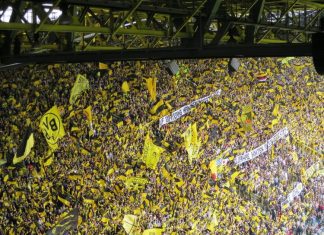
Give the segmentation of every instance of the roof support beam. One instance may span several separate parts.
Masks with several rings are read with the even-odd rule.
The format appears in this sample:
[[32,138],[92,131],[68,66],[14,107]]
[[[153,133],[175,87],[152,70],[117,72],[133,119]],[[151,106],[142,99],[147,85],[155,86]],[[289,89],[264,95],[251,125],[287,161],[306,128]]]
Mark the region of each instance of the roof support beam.
[[215,17],[223,0],[208,0],[208,1],[205,6],[205,11],[204,11],[207,15],[208,16],[204,26],[204,31],[208,30],[210,26],[211,22]]
[[217,45],[221,42],[222,38],[226,35],[231,25],[231,22],[223,22],[221,27],[218,30],[215,37],[211,43],[211,44],[216,45]]
[[51,14],[55,7],[57,7],[61,0],[57,0],[55,4],[51,7],[47,14],[45,18],[43,18],[38,26],[35,30],[35,33],[39,32],[40,30],[47,20],[50,14]]
[[[279,19],[278,18],[275,24],[273,25],[275,26],[279,24],[280,22],[293,7],[297,4],[298,0],[295,0],[286,10],[283,14],[282,13]],[[257,39],[256,43],[260,42],[260,41],[268,35],[271,30],[272,29],[268,29],[262,36]]]
[[138,1],[134,7],[130,10],[122,20],[115,28],[114,30],[111,34],[112,37],[119,31],[121,26],[123,26],[126,21],[136,10],[141,4],[144,1],[142,0],[138,0]]
[[207,1],[202,10],[202,12],[206,14],[206,18],[205,16],[200,16],[197,21],[195,25],[195,28],[197,28],[190,45],[202,47],[204,43],[204,35],[209,29],[211,22],[215,17],[218,11],[221,4],[222,0],[207,0]]
[[311,56],[312,54],[311,44],[269,44],[263,45],[257,44],[259,45],[225,45],[212,47],[198,48],[172,48],[150,49],[137,49],[106,51],[95,51],[79,52],[65,53],[39,54],[33,54],[2,58],[1,62],[5,64],[16,63],[65,63],[72,62],[70,63],[79,62],[119,61],[140,60],[153,60],[176,59],[185,59],[220,58],[229,58],[236,57],[234,58],[251,57],[275,57],[298,56]]
[[186,25],[191,19],[191,18],[197,14],[204,5],[205,4],[207,0],[204,0],[192,13],[182,24],[173,35],[171,39],[172,41],[175,38]]
[[[305,33],[307,29],[312,25],[313,25],[315,20],[320,16],[321,16],[321,15],[323,11],[323,9],[319,10],[315,16],[308,22],[304,29],[304,31]],[[291,41],[291,42],[295,42],[293,41],[295,40],[304,32],[301,32],[297,34]]]
[[[249,20],[250,20],[255,23],[259,23],[261,18],[264,6],[265,0],[258,0],[256,4],[252,7],[250,11]],[[255,26],[247,26],[245,32],[245,39],[246,43],[253,44],[255,39],[255,33],[257,29],[257,27]]]
[[[106,27],[94,27],[71,25],[63,25],[43,24],[41,32],[69,32],[90,33],[94,33],[111,34],[111,30]],[[167,32],[162,30],[157,30],[143,29],[139,30],[135,28],[121,28],[117,34],[134,35],[150,36],[163,37],[168,37]],[[246,22],[234,21],[230,21],[229,24],[243,25],[252,26],[265,27],[289,31],[289,30],[298,32],[315,33],[320,31],[308,30],[304,28],[295,28],[283,26],[277,26],[265,24],[259,24]],[[9,31],[13,30],[18,31],[32,31],[34,24],[12,23],[6,23],[0,22],[0,30],[7,30]],[[176,37],[179,38],[191,38],[193,34],[185,32],[179,32]],[[205,34],[205,37],[212,38],[214,34]]]

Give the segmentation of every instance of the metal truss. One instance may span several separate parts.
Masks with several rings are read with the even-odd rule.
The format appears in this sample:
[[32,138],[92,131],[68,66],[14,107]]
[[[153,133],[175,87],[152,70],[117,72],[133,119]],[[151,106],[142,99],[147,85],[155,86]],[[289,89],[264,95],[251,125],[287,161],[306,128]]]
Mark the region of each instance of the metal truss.
[[320,26],[320,19],[324,17],[324,4],[322,0],[116,0],[112,1],[100,0],[5,0],[0,2],[0,38],[1,58],[21,54],[27,55],[45,52],[49,53],[60,52],[101,51],[108,51],[122,50],[124,55],[128,50],[141,49],[146,51],[161,48],[168,50],[171,48],[194,49],[202,49],[229,44],[238,45],[259,45],[276,43],[285,44],[304,44],[310,43],[312,34],[322,32]]

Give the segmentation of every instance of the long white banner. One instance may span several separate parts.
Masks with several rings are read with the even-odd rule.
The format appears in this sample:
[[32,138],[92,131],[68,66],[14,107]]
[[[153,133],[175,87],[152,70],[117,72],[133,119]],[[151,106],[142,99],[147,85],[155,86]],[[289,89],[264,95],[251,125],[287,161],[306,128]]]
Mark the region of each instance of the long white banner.
[[281,204],[282,209],[285,205],[288,205],[293,201],[295,197],[299,195],[302,191],[303,190],[303,186],[302,183],[299,182],[296,186],[288,195],[285,201],[284,200]]
[[286,137],[289,133],[288,128],[286,127],[280,130],[273,136],[263,144],[255,149],[238,156],[234,159],[234,163],[235,161],[236,165],[239,165],[245,162],[253,159],[264,153],[270,148],[271,148],[274,143],[275,143],[280,139]]
[[161,127],[164,125],[174,121],[180,118],[186,114],[190,112],[191,108],[192,108],[200,103],[204,102],[208,102],[209,99],[216,95],[218,95],[218,97],[221,93],[221,89],[218,90],[210,95],[199,99],[194,101],[188,105],[186,105],[177,110],[170,115],[165,116],[160,119],[159,122],[159,127]]

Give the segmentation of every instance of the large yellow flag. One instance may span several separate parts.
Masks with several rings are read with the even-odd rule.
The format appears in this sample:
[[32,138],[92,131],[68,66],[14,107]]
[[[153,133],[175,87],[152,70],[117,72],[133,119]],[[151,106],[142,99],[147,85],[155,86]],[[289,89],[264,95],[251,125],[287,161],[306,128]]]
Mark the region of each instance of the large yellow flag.
[[252,131],[252,106],[250,105],[246,105],[248,106],[243,106],[242,111],[241,122],[242,120],[242,125],[245,131]]
[[80,74],[78,74],[77,77],[76,82],[75,82],[73,87],[71,91],[69,103],[70,101],[70,104],[76,103],[75,102],[80,94],[84,91],[91,88],[90,87],[89,82],[86,77]]
[[156,83],[157,79],[155,78],[149,78],[146,80],[146,84],[151,98],[151,101],[155,101],[156,99]]
[[40,121],[40,125],[39,126],[45,137],[48,144],[54,150],[58,148],[58,147],[57,143],[59,138],[62,138],[65,134],[64,128],[63,125],[58,108],[56,107],[58,106],[53,106],[52,108],[43,115]]
[[137,216],[129,214],[126,214],[123,219],[123,228],[125,229],[126,233],[130,235],[135,234],[136,229],[137,217]]
[[192,126],[190,123],[190,125],[187,129],[182,135],[182,136],[184,139],[184,144],[187,151],[190,163],[192,162],[192,159],[200,157],[199,156],[199,152],[201,144],[201,140],[198,139],[198,136],[196,123],[195,122]]
[[154,145],[149,135],[150,134],[147,134],[144,145],[143,153],[142,157],[143,161],[147,166],[148,167],[155,170],[160,157],[160,155],[164,150],[164,149],[158,146]]
[[25,159],[29,154],[31,150],[34,145],[34,137],[33,133],[31,133],[28,138],[26,142],[22,141],[24,142],[22,147],[24,148],[24,152],[23,152],[22,156],[18,156],[18,152],[17,155],[16,153],[13,159],[13,164],[15,164],[19,163]]

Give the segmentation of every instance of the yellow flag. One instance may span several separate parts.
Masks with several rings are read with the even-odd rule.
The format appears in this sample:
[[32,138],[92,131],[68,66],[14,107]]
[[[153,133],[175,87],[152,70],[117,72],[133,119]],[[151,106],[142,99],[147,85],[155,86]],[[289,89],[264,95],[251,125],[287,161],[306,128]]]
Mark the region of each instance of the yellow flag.
[[69,103],[70,101],[70,104],[76,103],[75,102],[80,94],[84,91],[91,88],[90,87],[89,82],[86,77],[80,74],[78,74],[77,77],[76,82],[75,82],[73,87],[71,91]]
[[148,167],[155,170],[160,157],[160,155],[164,150],[164,149],[158,146],[154,145],[151,139],[150,138],[149,134],[147,134],[144,145],[143,153],[142,157],[143,161],[147,166]]
[[252,106],[250,105],[246,105],[248,106],[243,106],[242,110],[242,114],[241,119],[243,127],[245,131],[252,131]]
[[34,145],[34,136],[32,132],[27,140],[24,152],[25,153],[21,156],[20,157],[16,154],[13,159],[13,164],[16,164],[24,160],[29,154],[31,150]]
[[238,171],[234,172],[231,176],[230,181],[232,185],[235,181],[235,180],[240,173],[241,172]]
[[148,229],[144,230],[143,235],[162,235],[162,232],[165,230],[158,228],[154,228],[152,229]]
[[163,177],[171,181],[173,179],[169,172],[163,167],[162,168],[162,173]]
[[131,235],[135,234],[136,227],[137,221],[137,216],[129,214],[128,214],[124,216],[123,221],[123,227],[125,230],[127,234]]
[[108,65],[104,63],[99,62],[99,69],[101,70],[108,69]]
[[57,106],[53,106],[52,108],[43,115],[40,121],[40,125],[39,126],[44,135],[49,146],[54,150],[58,148],[57,141],[65,135],[65,133],[63,125]]
[[93,205],[91,206],[96,206],[96,204],[94,200],[92,199],[83,198],[84,200],[83,199],[84,203],[89,204]]
[[274,145],[272,145],[271,152],[271,160],[273,161],[275,158],[275,150]]
[[126,82],[125,80],[122,84],[122,91],[125,93],[129,92],[130,90],[127,80]]
[[91,122],[92,124],[92,106],[91,105],[89,106],[85,109],[84,108],[83,113],[86,117],[90,124]]
[[201,140],[198,139],[198,136],[196,123],[195,122],[192,126],[190,123],[190,125],[187,129],[182,135],[182,136],[184,139],[184,144],[188,154],[188,157],[191,164],[192,160],[192,159],[200,157],[199,156],[199,151],[201,144]]
[[162,99],[154,105],[150,111],[151,114],[155,114],[158,108],[162,106],[164,103],[164,102]]
[[58,196],[58,200],[60,201],[65,205],[69,207],[70,207],[70,202],[69,201],[65,199],[60,197],[61,196]]
[[275,120],[274,118],[271,122],[270,127],[272,129],[274,125],[278,124],[279,123],[279,119],[277,117]]
[[143,188],[148,182],[148,180],[144,178],[138,177],[129,177],[131,178],[127,178],[125,182],[126,188],[130,189],[135,190],[139,188]]
[[50,158],[46,159],[45,163],[44,161],[44,166],[48,166],[52,164],[53,160],[53,157],[48,157]]
[[82,180],[82,176],[80,175],[68,175],[68,179],[73,180],[80,180],[81,181]]
[[279,108],[279,104],[275,104],[272,114],[274,115],[272,116],[278,116]]
[[6,175],[3,180],[5,182],[7,182],[9,178],[9,175]]
[[156,99],[156,83],[157,79],[155,78],[149,78],[146,80],[146,84],[150,95],[151,101],[153,101],[153,103]]

